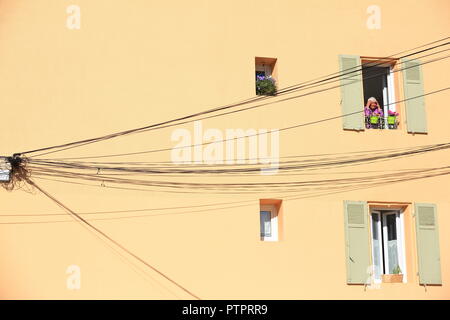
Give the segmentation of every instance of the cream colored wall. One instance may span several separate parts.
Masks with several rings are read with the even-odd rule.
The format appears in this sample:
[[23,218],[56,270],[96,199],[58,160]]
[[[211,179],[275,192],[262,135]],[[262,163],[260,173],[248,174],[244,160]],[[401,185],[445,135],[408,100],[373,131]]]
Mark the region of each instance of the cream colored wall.
[[[0,129],[0,154],[5,155],[137,127],[254,96],[254,57],[277,57],[278,84],[283,87],[338,71],[338,54],[386,56],[447,36],[450,26],[448,1],[372,1],[138,1],[85,0],[59,1],[1,0],[0,5],[0,99],[2,122]],[[39,181],[40,185],[77,212],[186,206],[252,200],[240,207],[169,215],[166,211],[149,212],[157,216],[92,222],[153,265],[202,298],[370,299],[441,299],[450,297],[450,204],[448,195],[450,176],[435,178],[304,199],[288,199],[293,195],[274,192],[247,195],[183,194],[119,190]],[[129,257],[120,257],[94,235],[75,222],[0,225],[0,297],[8,299],[21,298],[123,298],[164,299],[188,296],[154,273],[148,271]],[[384,284],[381,290],[364,290],[362,286],[346,286],[343,209],[343,200],[422,202],[436,203],[438,207],[443,285],[424,289],[410,270],[408,284]],[[448,92],[426,97],[429,135],[409,135],[404,129],[392,131],[343,132],[340,119],[281,133],[281,155],[309,154],[403,147],[447,142],[450,136],[447,106]],[[340,90],[335,89],[323,93],[203,122],[204,128],[279,128],[333,116],[340,115]],[[129,152],[172,146],[170,128],[91,145],[51,156],[78,156]],[[64,213],[56,205],[42,195],[0,190],[0,214]],[[283,199],[283,241],[265,244],[259,240],[259,199]],[[430,167],[448,165],[449,150],[347,169],[375,170]],[[448,86],[449,62],[445,60],[424,66],[425,93]],[[66,268],[73,264],[81,266],[81,290],[72,291],[66,288]],[[81,9],[81,30],[66,29],[66,6],[77,3]],[[382,10],[381,30],[367,30],[367,6],[377,4]],[[169,153],[133,157],[127,160],[169,161]],[[0,222],[49,220],[36,217],[2,217]],[[257,181],[287,181],[278,176],[258,177]],[[130,260],[146,272],[146,279],[129,264]],[[410,256],[415,254],[415,248],[407,247]],[[71,220],[62,215],[53,220]],[[168,211],[173,214],[194,209]]]

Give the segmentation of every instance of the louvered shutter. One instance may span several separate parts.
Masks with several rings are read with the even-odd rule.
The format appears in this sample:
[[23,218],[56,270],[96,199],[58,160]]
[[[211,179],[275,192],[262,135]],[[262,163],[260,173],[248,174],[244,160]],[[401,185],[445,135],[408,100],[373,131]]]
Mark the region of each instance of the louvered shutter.
[[416,203],[415,206],[416,234],[419,274],[419,280],[420,284],[442,284],[441,275],[440,259],[439,240],[437,215],[436,204],[430,204]]
[[341,78],[340,85],[341,83],[341,102],[343,125],[343,129],[356,130],[364,130],[364,118],[363,113],[364,107],[363,86],[362,82],[361,61],[360,56],[348,55],[339,55],[340,71],[344,74]]
[[344,201],[345,236],[347,275],[347,284],[364,284],[368,282],[369,277],[368,268],[370,264],[369,236],[368,225],[368,217],[367,203],[360,201]]
[[427,133],[427,120],[425,106],[425,100],[423,96],[424,92],[423,83],[423,77],[419,60],[403,60],[403,72],[406,115],[407,131],[411,133]]

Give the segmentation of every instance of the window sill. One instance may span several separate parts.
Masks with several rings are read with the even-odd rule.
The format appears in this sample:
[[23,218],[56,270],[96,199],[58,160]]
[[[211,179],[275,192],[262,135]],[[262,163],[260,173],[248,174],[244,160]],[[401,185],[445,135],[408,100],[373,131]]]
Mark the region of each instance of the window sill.
[[260,238],[261,242],[278,242],[278,239],[270,238]]
[[383,274],[382,277],[382,283],[403,283],[403,274]]

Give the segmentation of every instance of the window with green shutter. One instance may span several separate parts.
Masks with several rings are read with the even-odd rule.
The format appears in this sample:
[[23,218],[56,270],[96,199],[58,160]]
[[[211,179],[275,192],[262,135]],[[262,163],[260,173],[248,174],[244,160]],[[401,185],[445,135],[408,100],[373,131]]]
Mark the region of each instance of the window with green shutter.
[[371,236],[372,250],[373,278],[375,283],[388,282],[406,282],[406,261],[404,231],[404,219],[402,209],[388,209],[376,207],[370,207],[371,219]]
[[399,113],[396,109],[396,103],[394,86],[394,67],[396,63],[396,59],[383,59],[366,57],[362,57],[354,55],[339,55],[341,78],[341,105],[343,118],[343,128],[349,130],[382,129],[397,129],[399,123],[398,119]]
[[419,280],[420,284],[442,284],[440,260],[439,238],[438,229],[437,210],[435,204],[417,203],[416,202],[415,207],[416,233],[417,250],[419,273]]
[[[394,81],[394,68],[397,60],[390,59],[362,58],[363,71],[362,69],[364,100],[365,109],[364,107],[365,125],[366,129],[397,129],[399,121],[399,113],[396,107],[396,98]],[[376,101],[372,101],[374,97]],[[371,101],[369,105],[369,98]]]
[[367,284],[369,278],[368,269],[370,265],[369,233],[368,228],[368,217],[367,203],[362,201],[344,201],[345,240],[347,273],[347,284]]

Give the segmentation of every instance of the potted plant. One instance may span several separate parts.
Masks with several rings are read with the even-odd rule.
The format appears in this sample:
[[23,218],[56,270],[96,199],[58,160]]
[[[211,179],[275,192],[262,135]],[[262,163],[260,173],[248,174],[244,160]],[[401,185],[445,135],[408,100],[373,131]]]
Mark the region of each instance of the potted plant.
[[402,283],[403,281],[403,275],[401,269],[399,265],[397,265],[393,270],[393,274],[383,274],[382,276],[383,282],[392,283]]
[[370,123],[373,124],[378,124],[379,120],[379,116],[377,115],[374,115],[370,116]]
[[257,75],[256,80],[256,91],[257,95],[275,95],[277,91],[275,80],[270,76]]
[[389,110],[388,113],[388,118],[387,120],[389,125],[395,125],[397,121],[396,120],[396,119],[399,114],[396,112]]

